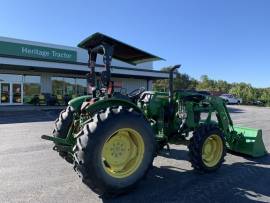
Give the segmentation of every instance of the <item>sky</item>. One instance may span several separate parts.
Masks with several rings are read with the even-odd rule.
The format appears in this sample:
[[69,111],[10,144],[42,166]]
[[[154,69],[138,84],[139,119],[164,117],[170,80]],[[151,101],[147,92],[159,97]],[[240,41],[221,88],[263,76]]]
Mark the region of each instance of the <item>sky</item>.
[[30,0],[1,0],[0,9],[0,36],[72,46],[76,46],[80,41],[95,32],[101,32],[134,46],[161,57],[167,60],[154,63],[154,68],[158,70],[163,67],[178,64],[182,64],[180,72],[188,74],[194,78],[199,79],[201,75],[207,75],[213,79],[231,82],[245,82],[257,87],[270,87],[270,1],[266,0],[171,0],[164,1],[150,0],[104,0],[100,1],[86,0],[48,0],[44,1]]

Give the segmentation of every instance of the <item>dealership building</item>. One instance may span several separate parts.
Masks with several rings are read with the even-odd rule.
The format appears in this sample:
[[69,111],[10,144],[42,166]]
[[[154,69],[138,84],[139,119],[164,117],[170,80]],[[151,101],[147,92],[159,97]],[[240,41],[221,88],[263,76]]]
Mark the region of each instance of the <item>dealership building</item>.
[[[31,103],[34,97],[47,97],[52,95],[60,99],[68,95],[70,98],[86,94],[87,86],[86,75],[89,71],[88,64],[88,55],[87,51],[78,47],[74,47],[16,39],[4,37],[0,37],[0,105],[19,105]],[[113,80],[116,86],[116,90],[129,92],[137,88],[144,87],[148,90],[152,90],[152,81],[157,79],[168,78],[168,74],[164,72],[153,70],[153,62],[147,62],[136,65],[133,65],[113,59],[111,72]],[[102,57],[98,55],[96,71],[98,74],[105,69],[98,64],[102,64]]]

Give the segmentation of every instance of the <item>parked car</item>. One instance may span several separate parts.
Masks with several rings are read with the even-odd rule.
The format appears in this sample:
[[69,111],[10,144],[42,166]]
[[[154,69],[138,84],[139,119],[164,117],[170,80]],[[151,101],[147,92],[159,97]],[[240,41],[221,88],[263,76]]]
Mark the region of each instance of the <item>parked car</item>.
[[238,98],[231,94],[222,94],[220,97],[226,101],[226,103],[231,104],[241,104],[242,103],[242,99],[240,98]]
[[252,103],[253,105],[262,106],[264,105],[264,102],[259,100],[256,100],[252,101]]

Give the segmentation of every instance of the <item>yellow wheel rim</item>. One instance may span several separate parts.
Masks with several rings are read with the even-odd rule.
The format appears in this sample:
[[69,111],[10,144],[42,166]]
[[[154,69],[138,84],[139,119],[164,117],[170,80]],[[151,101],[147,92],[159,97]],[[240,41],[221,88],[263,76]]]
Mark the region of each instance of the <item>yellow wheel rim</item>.
[[132,129],[128,128],[123,128],[118,130],[109,137],[106,141],[103,146],[102,153],[102,158],[103,168],[105,169],[106,173],[115,178],[124,178],[129,176],[137,170],[141,163],[143,159],[145,149],[144,142],[141,135],[136,131]]
[[218,164],[222,156],[223,150],[223,142],[219,135],[210,135],[205,141],[203,145],[202,152],[202,159],[204,163],[207,167],[213,167]]

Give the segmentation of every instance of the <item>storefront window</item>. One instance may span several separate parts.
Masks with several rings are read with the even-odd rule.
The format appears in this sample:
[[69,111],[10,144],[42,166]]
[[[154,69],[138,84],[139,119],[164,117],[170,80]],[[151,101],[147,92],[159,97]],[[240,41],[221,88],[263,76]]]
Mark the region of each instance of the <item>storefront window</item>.
[[64,85],[64,81],[62,77],[52,77],[52,91],[54,95],[64,95],[65,89]]
[[78,78],[74,78],[56,77],[52,77],[52,91],[54,95],[68,96],[70,98],[77,96],[85,95],[87,91],[87,84],[86,79]]
[[69,96],[69,97],[73,97],[71,96],[76,94],[76,82],[75,78],[64,78],[65,86],[65,94]]
[[[0,105],[3,104],[34,104],[37,99],[41,93],[41,76],[29,75],[2,74],[0,74]],[[84,78],[59,77],[58,77],[51,77],[52,85],[52,93],[57,99],[67,101],[72,98],[79,96],[86,95],[87,93],[87,80]]]
[[86,79],[81,79],[77,78],[76,80],[77,90],[77,95],[79,96],[86,95],[87,93],[87,83]]
[[23,77],[22,75],[8,74],[0,74],[0,82],[7,82],[12,83],[10,82],[14,83],[16,82],[20,83],[24,80],[22,79]]
[[27,76],[12,74],[0,74],[0,104],[14,104],[31,103],[32,100],[34,96],[40,94],[41,89],[40,80],[40,76],[35,76],[25,75]]
[[23,90],[24,96],[24,103],[30,103],[32,102],[35,95],[39,95],[41,92],[40,76],[33,76],[27,75],[25,76],[24,77],[24,82],[23,86],[24,92]]
[[0,104],[21,104],[22,102],[22,87],[23,77],[22,75],[8,74],[0,74]]

